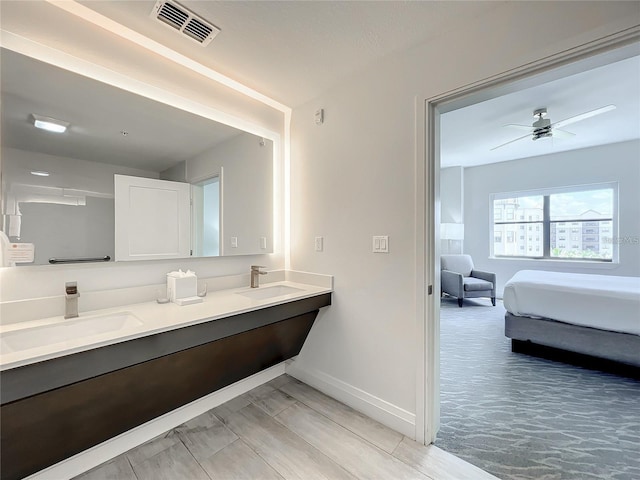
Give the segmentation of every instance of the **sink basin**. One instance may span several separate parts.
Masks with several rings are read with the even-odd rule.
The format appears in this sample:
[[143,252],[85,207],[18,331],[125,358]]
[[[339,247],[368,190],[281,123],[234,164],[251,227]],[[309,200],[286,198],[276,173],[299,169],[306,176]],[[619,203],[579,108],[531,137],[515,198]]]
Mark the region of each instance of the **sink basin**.
[[265,287],[261,287],[241,292],[237,292],[237,294],[248,298],[258,300],[272,298],[290,294],[304,291],[301,289],[284,285],[275,285],[277,286]]
[[6,332],[0,335],[0,346],[3,352],[15,352],[78,339],[126,329],[144,324],[134,315],[128,312],[117,312],[117,313],[85,318],[81,317],[56,323]]

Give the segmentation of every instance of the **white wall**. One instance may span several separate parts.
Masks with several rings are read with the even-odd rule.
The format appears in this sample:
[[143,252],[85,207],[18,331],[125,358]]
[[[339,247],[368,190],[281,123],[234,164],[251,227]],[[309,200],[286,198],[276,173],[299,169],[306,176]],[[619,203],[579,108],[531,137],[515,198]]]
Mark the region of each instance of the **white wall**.
[[181,161],[175,165],[159,173],[159,179],[180,182],[186,182],[186,161]]
[[462,223],[464,220],[463,216],[464,206],[463,202],[464,200],[464,171],[463,167],[458,166],[440,169],[440,190],[441,212],[441,223]]
[[[20,239],[7,230],[11,241],[35,244],[35,265],[46,265],[49,258],[69,258],[114,256],[114,184],[113,175],[117,173],[157,179],[158,174],[154,172],[72,158],[50,155],[11,148],[2,148],[2,173],[4,214],[14,215],[19,208],[21,216]],[[48,203],[44,203],[43,189],[52,189],[59,193],[52,195]],[[51,175],[44,177],[31,175],[30,171],[47,171]],[[25,202],[26,195],[32,199],[38,198],[38,202]],[[62,187],[68,191],[63,198]],[[20,203],[16,206],[16,196]],[[76,199],[73,195],[81,197]]]
[[[222,244],[224,255],[245,255],[250,253],[269,252],[273,250],[273,170],[273,142],[247,133],[242,133],[220,143],[209,150],[187,161],[187,181],[193,183],[222,174],[221,186],[222,198],[222,229],[223,233]],[[264,237],[268,240],[264,249],[261,248],[260,237]],[[237,238],[237,247],[232,247],[231,237]]]
[[[451,167],[440,169],[440,194],[441,216],[441,223],[452,223],[459,224],[464,223],[464,170],[462,166]],[[461,253],[463,249],[463,241],[443,239],[441,242],[441,253]]]
[[502,295],[504,284],[519,270],[530,269],[627,276],[640,276],[640,244],[621,244],[619,252],[619,265],[594,262],[583,263],[514,259],[489,258],[490,238],[490,194],[495,193],[607,182],[619,182],[619,237],[640,237],[640,140],[607,145],[469,168],[465,168],[465,253],[471,254],[478,269],[496,272],[498,293]]
[[[320,313],[295,365],[310,380],[362,409],[368,404],[375,417],[412,435],[410,424],[416,411],[416,372],[419,342],[415,292],[416,264],[415,228],[416,194],[416,139],[416,116],[424,111],[416,99],[426,99],[557,53],[638,23],[637,5],[611,2],[505,2],[493,11],[444,36],[389,57],[345,80],[309,103],[294,109],[292,125],[292,219],[292,268],[335,275],[335,291],[331,308]],[[371,254],[371,235],[389,235],[389,254]],[[314,111],[324,107],[325,123],[319,126],[314,123]],[[324,236],[324,252],[314,252],[314,236]]]
[[[100,78],[104,81],[206,116],[213,111],[217,112],[216,120],[262,135],[284,136],[284,116],[282,112],[165,59],[114,34],[78,18],[46,2],[1,2],[2,45],[25,54],[69,68],[78,73]],[[201,277],[232,275],[249,272],[250,265],[258,263],[270,269],[282,269],[284,265],[282,216],[283,204],[281,198],[275,207],[279,223],[274,235],[275,253],[256,256],[223,257],[174,261],[144,261],[121,264],[54,265],[17,268],[0,268],[0,302],[45,296],[63,295],[65,281],[77,281],[82,292],[164,283],[166,272],[180,268],[193,270]],[[276,183],[282,189],[282,168],[278,167]],[[280,166],[284,159],[280,156],[276,160]]]

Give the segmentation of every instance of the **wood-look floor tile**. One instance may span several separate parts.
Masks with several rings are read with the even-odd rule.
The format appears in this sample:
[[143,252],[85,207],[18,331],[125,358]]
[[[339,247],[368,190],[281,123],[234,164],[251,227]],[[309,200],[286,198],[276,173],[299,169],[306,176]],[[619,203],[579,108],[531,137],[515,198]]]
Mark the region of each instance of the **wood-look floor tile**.
[[253,400],[254,398],[258,398],[269,393],[274,391],[276,389],[267,383],[265,383],[253,389],[246,393],[250,400]]
[[252,398],[252,403],[259,407],[271,416],[274,416],[281,412],[295,403],[295,399],[280,390],[273,390]]
[[357,435],[303,404],[297,403],[274,418],[315,447],[355,476],[364,479],[392,479],[396,480],[407,479],[416,479],[427,480],[428,477],[394,457],[390,454],[374,446]]
[[179,437],[174,434],[173,431],[169,431],[125,453],[125,454],[133,466],[143,462],[180,442]]
[[418,443],[405,437],[393,453],[395,457],[412,466],[418,470],[436,480],[498,480],[496,477],[473,465],[433,445],[426,446]]
[[212,479],[235,480],[280,480],[284,479],[253,450],[245,443],[241,440],[237,440],[230,445],[226,447],[211,457],[199,463]]
[[250,405],[228,417],[227,425],[285,479],[298,479],[305,480],[324,479],[329,480],[354,479],[354,477],[314,447],[276,421],[255,405]]
[[179,442],[144,461],[136,465],[132,465],[138,480],[210,480],[210,478],[183,444]]
[[404,436],[357,411],[327,396],[315,389],[294,379],[294,380],[284,385],[280,389],[295,399],[329,418],[335,422],[360,436],[387,452],[392,453]]
[[245,393],[213,409],[212,412],[224,423],[226,423],[226,418],[230,415],[251,404],[250,397]]
[[267,381],[267,385],[268,385],[275,389],[279,389],[282,386],[292,381],[293,379],[294,378],[286,374],[284,374],[275,378],[268,382]]
[[136,480],[136,477],[132,468],[129,462],[125,456],[119,456],[114,459],[99,466],[81,475],[74,478],[74,480]]
[[174,430],[191,453],[198,461],[200,461],[210,457],[220,450],[234,442],[238,437],[232,432],[210,411],[209,411],[181,425]]

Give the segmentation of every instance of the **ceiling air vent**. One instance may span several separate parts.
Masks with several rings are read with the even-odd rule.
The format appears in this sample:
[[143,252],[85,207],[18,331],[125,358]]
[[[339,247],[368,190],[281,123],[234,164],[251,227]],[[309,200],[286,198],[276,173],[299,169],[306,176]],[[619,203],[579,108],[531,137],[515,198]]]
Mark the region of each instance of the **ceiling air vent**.
[[180,32],[186,36],[204,46],[208,45],[221,30],[214,25],[197,16],[187,9],[174,1],[158,0],[155,5],[150,16]]

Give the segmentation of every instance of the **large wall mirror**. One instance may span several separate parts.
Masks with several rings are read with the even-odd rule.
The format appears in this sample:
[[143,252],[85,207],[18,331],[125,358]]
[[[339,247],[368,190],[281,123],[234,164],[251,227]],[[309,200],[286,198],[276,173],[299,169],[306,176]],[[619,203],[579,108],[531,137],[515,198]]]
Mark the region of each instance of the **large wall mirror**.
[[274,148],[273,141],[152,100],[9,50],[1,49],[1,132],[2,218],[1,231],[4,265],[34,265],[86,261],[117,261],[273,253],[273,182]]

